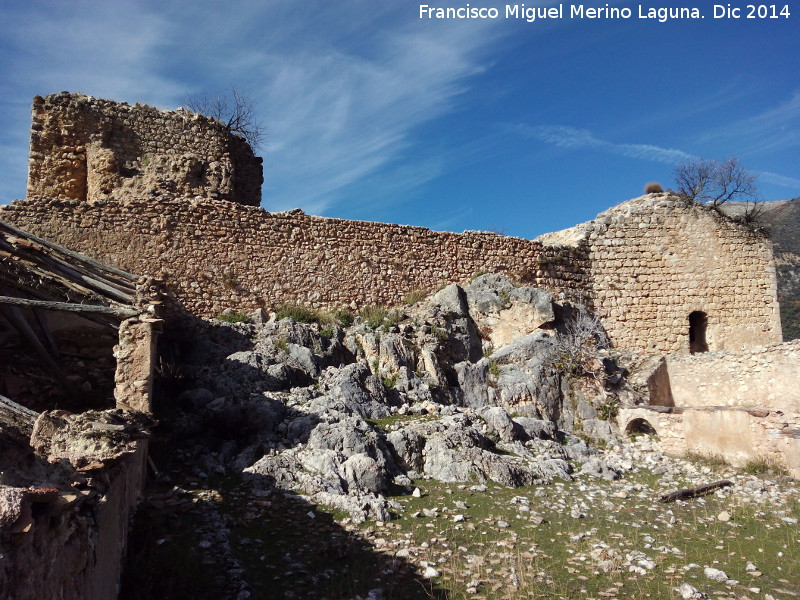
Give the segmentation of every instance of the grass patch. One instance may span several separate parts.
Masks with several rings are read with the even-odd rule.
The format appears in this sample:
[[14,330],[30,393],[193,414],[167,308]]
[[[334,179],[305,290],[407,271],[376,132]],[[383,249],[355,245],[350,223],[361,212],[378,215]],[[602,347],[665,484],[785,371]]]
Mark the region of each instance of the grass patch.
[[430,292],[426,289],[421,289],[417,290],[414,290],[405,295],[403,302],[406,305],[412,305],[422,300],[428,296]]
[[285,338],[280,338],[274,341],[274,343],[276,348],[288,354],[288,340]]
[[495,380],[499,377],[500,373],[500,367],[496,361],[490,359],[488,367],[489,373]]
[[277,320],[281,320],[285,318],[289,318],[299,323],[320,323],[320,316],[319,311],[302,306],[292,305],[282,305],[276,309],[276,316]]
[[346,309],[340,308],[342,309],[335,309],[332,314],[334,318],[338,323],[344,327],[349,327],[354,323],[355,317],[352,312]]
[[386,308],[382,306],[367,306],[360,309],[359,316],[364,324],[373,329],[377,329],[382,327],[386,329],[395,325],[399,322],[398,317]]
[[[761,505],[730,491],[686,502],[664,505],[654,499],[677,484],[644,471],[631,473],[627,479],[616,482],[581,479],[538,487],[506,488],[489,482],[485,491],[470,490],[472,484],[450,484],[426,480],[414,482],[423,490],[422,497],[401,496],[393,498],[405,507],[389,535],[407,550],[412,562],[433,564],[440,574],[435,580],[450,599],[583,598],[677,598],[675,589],[686,581],[711,597],[742,597],[754,585],[778,598],[779,590],[793,590],[800,581],[800,564],[794,558],[800,550],[800,537],[791,520],[800,518],[800,501],[785,493],[776,507],[766,497]],[[702,570],[705,566],[718,568],[740,583],[732,587],[706,578]],[[732,514],[732,520],[724,522],[717,517],[723,510]],[[757,567],[757,576],[746,570],[749,561]],[[697,482],[679,481],[677,487],[687,487]],[[388,529],[380,529],[380,537],[387,537]]]
[[742,467],[742,469],[745,473],[753,475],[776,475],[782,477],[787,477],[788,473],[785,467],[770,457],[757,457],[746,462]]
[[235,311],[226,311],[217,316],[217,320],[230,323],[247,323],[251,320],[248,315],[244,313]]
[[698,463],[713,469],[717,469],[730,467],[730,464],[722,455],[710,453],[706,453],[691,451],[684,455],[685,460],[695,463]]

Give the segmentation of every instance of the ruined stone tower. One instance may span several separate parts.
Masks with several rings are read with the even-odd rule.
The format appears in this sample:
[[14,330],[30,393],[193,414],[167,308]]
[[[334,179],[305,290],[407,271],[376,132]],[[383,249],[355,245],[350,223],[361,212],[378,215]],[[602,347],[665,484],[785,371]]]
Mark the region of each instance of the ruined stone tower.
[[257,207],[261,200],[262,161],[242,138],[232,134],[219,121],[191,112],[161,111],[153,107],[101,100],[80,94],[62,93],[43,97],[34,97],[27,196],[47,196],[91,202],[113,198],[159,196],[198,197],[229,201]]

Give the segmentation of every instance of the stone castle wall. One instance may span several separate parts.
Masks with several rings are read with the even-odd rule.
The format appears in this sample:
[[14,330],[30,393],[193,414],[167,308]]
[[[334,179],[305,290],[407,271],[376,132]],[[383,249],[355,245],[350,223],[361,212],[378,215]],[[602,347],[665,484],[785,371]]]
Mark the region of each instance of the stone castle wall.
[[112,199],[99,204],[69,200],[31,198],[0,208],[0,219],[120,268],[164,279],[175,299],[199,316],[216,316],[227,307],[244,310],[290,304],[318,307],[359,307],[369,305],[399,305],[410,291],[435,289],[442,284],[463,281],[478,272],[504,272],[528,284],[543,287],[578,301],[586,301],[588,263],[583,248],[545,247],[539,242],[482,232],[452,233],[431,231],[425,228],[307,216],[300,211],[271,213],[226,202],[197,199]]
[[168,112],[64,93],[34,100],[29,185],[29,199],[0,210],[0,218],[126,270],[166,278],[179,302],[200,316],[214,316],[227,307],[247,309],[290,303],[322,308],[401,303],[407,293],[463,280],[478,271],[502,271],[522,282],[565,294],[563,298],[585,303],[597,313],[615,346],[656,353],[688,352],[698,326],[690,327],[690,314],[701,315],[704,350],[735,349],[780,341],[781,331],[771,244],[767,236],[704,207],[664,194],[654,194],[620,204],[587,223],[531,241],[478,232],[454,234],[413,227],[312,217],[296,212],[269,214],[259,209],[262,165],[240,138],[228,134],[220,123],[195,114]]
[[652,195],[623,203],[600,214],[595,220],[568,230],[539,237],[545,243],[587,244],[590,265],[591,293],[593,307],[616,346],[658,353],[689,352],[690,316],[695,310],[706,315],[705,339],[708,350],[737,349],[780,341],[782,337],[776,290],[776,276],[770,240],[766,235],[699,205],[686,205],[680,198],[663,195]]
[[29,163],[28,196],[42,195],[93,202],[113,198],[167,194],[181,196],[195,196],[232,201],[253,206],[260,205],[263,179],[261,161],[242,138],[231,134],[217,121],[194,113],[162,111],[152,107],[101,100],[79,94],[62,93],[34,99]]

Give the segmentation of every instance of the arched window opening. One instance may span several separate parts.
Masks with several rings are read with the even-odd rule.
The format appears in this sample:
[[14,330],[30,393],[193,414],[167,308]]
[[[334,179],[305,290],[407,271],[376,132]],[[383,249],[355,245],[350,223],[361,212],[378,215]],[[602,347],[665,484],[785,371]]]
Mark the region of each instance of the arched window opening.
[[628,423],[625,429],[626,435],[630,436],[635,434],[656,435],[657,433],[654,427],[644,418],[635,418]]
[[709,350],[707,342],[706,335],[708,320],[706,313],[701,311],[694,311],[689,316],[689,348],[691,354],[706,352]]

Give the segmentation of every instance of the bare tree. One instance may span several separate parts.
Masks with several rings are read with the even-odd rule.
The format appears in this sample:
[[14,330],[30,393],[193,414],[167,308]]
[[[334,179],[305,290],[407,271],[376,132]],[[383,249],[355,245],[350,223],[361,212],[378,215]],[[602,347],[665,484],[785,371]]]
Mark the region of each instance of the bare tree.
[[551,355],[551,364],[556,368],[564,372],[579,375],[587,374],[599,379],[600,375],[596,368],[598,349],[608,347],[609,341],[604,329],[598,317],[592,313],[584,305],[576,305],[573,313],[567,322],[563,332],[559,333],[555,338]]
[[721,162],[702,159],[694,162],[680,164],[674,171],[675,180],[678,187],[678,193],[689,200],[711,205],[716,208],[728,201],[734,200],[755,203],[758,197],[758,191],[755,183],[756,177],[750,174],[740,163],[738,158],[732,157]]
[[211,95],[207,94],[187,95],[184,99],[185,107],[193,112],[203,114],[216,120],[223,124],[227,131],[242,136],[254,150],[261,148],[265,135],[264,129],[256,114],[255,105],[249,97],[243,94],[234,85],[226,95]]

